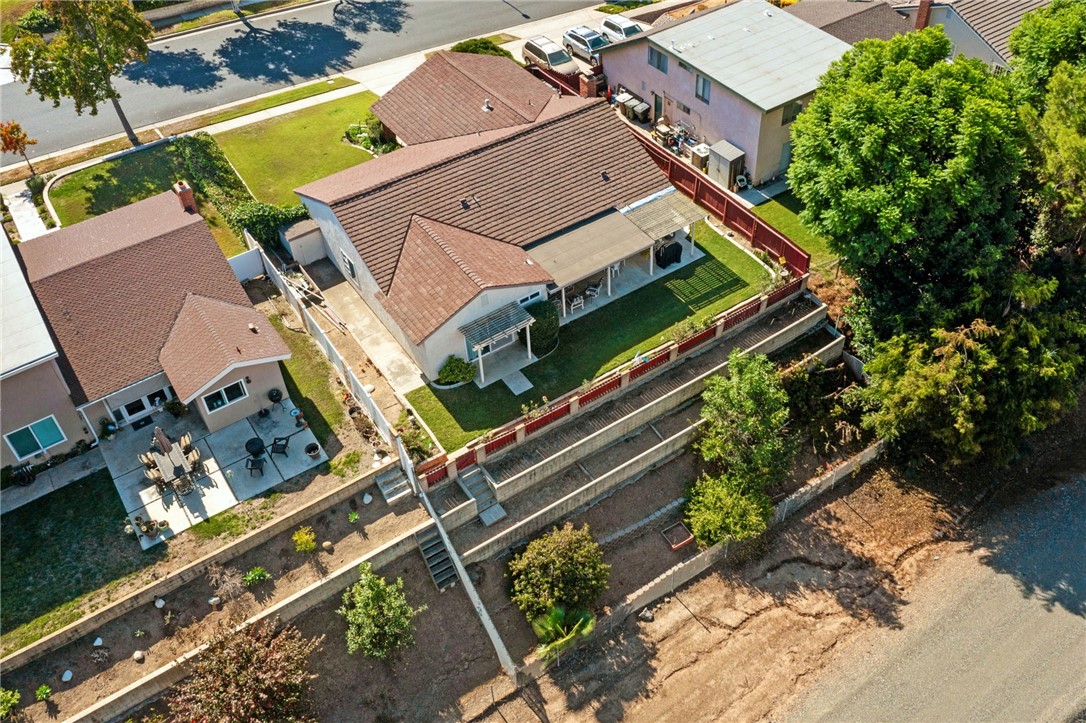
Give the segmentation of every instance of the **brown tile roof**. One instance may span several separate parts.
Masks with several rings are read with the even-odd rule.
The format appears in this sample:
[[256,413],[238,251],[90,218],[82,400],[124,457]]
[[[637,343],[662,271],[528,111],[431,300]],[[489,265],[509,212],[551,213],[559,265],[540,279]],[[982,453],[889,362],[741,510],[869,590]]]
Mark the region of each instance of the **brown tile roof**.
[[248,304],[240,305],[190,293],[186,298],[159,356],[160,363],[180,399],[187,403],[204,387],[230,369],[263,360],[282,359],[290,356],[290,351],[266,317]]
[[173,192],[167,192],[19,245],[17,250],[23,260],[34,293],[57,340],[62,353],[62,366],[76,403],[90,402],[163,370],[157,357],[189,292],[248,306],[248,299],[201,216],[184,212]]
[[415,216],[410,221],[403,248],[402,258],[396,270],[389,293],[380,301],[415,344],[419,344],[485,289],[551,282],[550,275],[519,247],[426,218]]
[[952,4],[959,15],[990,45],[1008,62],[1012,56],[1008,46],[1008,40],[1011,33],[1021,22],[1023,15],[1030,11],[1049,5],[1051,0],[957,0]]
[[896,35],[907,33],[912,29],[912,23],[908,18],[895,12],[891,6],[882,0],[803,0],[789,7],[785,11],[847,43],[854,44],[865,39],[890,39]]
[[[527,72],[513,61],[504,57],[442,51],[434,54],[371,106],[373,113],[404,143],[410,145],[534,122],[543,107],[558,96],[550,87]],[[492,111],[483,111],[483,104],[488,98]]]
[[[452,150],[463,138],[426,144],[435,149],[429,162],[425,154],[395,159],[411,146],[301,188],[297,192],[330,205],[381,289],[388,293],[400,258],[410,220],[415,214],[521,247],[612,208],[622,207],[670,186],[665,176],[604,100],[578,101],[568,111],[533,124],[481,136],[476,146]],[[370,167],[382,160],[395,168]]]

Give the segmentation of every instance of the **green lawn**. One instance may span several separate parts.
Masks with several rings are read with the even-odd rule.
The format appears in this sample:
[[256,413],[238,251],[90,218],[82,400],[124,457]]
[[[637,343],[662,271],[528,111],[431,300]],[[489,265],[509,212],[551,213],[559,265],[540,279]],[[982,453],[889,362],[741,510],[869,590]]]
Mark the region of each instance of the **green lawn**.
[[347,143],[343,138],[347,127],[364,116],[378,96],[369,91],[321,104],[273,119],[216,135],[216,140],[255,196],[262,201],[278,204],[295,204],[299,202],[292,189],[370,159],[372,155]]
[[[49,197],[63,226],[68,226],[171,189],[174,182],[187,176],[182,160],[172,144],[162,144],[94,165],[60,179],[49,192]],[[224,254],[228,257],[245,251],[246,247],[227,225],[225,220],[202,194],[196,194],[199,208]]]
[[2,654],[6,656],[81,617],[79,604],[82,597],[101,588],[116,584],[130,575],[155,564],[167,552],[163,544],[144,552],[134,538],[123,534],[127,515],[108,471],[102,470],[4,515],[0,533],[0,621]]
[[292,357],[281,364],[288,395],[294,405],[302,411],[318,441],[324,446],[334,430],[344,423],[346,415],[343,407],[336,398],[329,384],[331,364],[307,333],[287,329],[278,318],[272,316],[271,321],[291,351]]
[[414,390],[406,396],[448,451],[460,448],[475,437],[520,415],[522,405],[533,399],[539,401],[542,394],[553,400],[588,380],[633,358],[636,353],[658,346],[667,339],[668,330],[691,317],[699,320],[708,318],[758,293],[767,276],[763,268],[743,251],[700,221],[695,227],[695,240],[708,256],[561,328],[559,349],[522,371],[535,386],[522,396],[514,396],[503,383],[480,389],[473,384],[449,390],[439,390],[426,387]]
[[810,254],[812,267],[824,267],[836,260],[837,256],[828,249],[826,239],[808,229],[800,220],[798,214],[803,210],[803,204],[790,190],[752,209],[755,213],[780,231]]

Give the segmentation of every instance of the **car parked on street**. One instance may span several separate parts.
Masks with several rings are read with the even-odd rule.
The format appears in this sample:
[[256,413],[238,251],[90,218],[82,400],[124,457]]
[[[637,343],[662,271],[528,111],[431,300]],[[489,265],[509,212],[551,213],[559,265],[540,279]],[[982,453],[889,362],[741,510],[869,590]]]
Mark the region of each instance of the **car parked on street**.
[[567,31],[563,37],[563,43],[566,50],[572,55],[581,58],[587,62],[598,65],[599,57],[596,51],[609,44],[609,40],[598,32],[585,26],[577,26]]
[[644,28],[640,24],[620,15],[614,15],[604,19],[600,25],[600,33],[611,42],[618,42],[644,32]]
[[569,54],[559,45],[545,36],[538,36],[528,40],[523,47],[522,54],[524,61],[565,74],[580,74],[580,69]]

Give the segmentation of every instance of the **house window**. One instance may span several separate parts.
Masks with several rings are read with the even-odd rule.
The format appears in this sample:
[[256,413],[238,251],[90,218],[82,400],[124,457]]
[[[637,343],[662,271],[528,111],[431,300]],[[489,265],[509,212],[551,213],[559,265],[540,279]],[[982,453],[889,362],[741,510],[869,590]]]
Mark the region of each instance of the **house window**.
[[522,306],[534,301],[541,297],[541,293],[537,291],[529,295],[518,300],[518,304]]
[[27,426],[4,435],[8,445],[20,460],[39,454],[50,448],[66,441],[66,437],[56,421],[55,416],[51,415]]
[[208,412],[212,412],[222,408],[247,397],[247,391],[243,382],[240,380],[203,397],[204,404]]
[[653,47],[649,47],[648,61],[651,66],[666,74],[668,67],[668,57]]
[[787,125],[794,121],[803,110],[803,105],[799,102],[793,102],[785,106],[783,114],[782,125]]
[[680,101],[677,100],[675,101],[677,109],[684,113],[689,114],[691,111],[690,107],[686,105]]
[[692,72],[691,66],[690,66],[686,63],[680,60],[678,62],[679,67],[684,70],[690,72]]
[[696,85],[695,96],[700,100],[708,104],[710,97],[710,81],[709,79],[698,74],[696,77]]
[[344,270],[348,273],[351,278],[356,278],[356,271],[354,263],[349,257],[346,251],[341,249],[341,255],[344,266]]

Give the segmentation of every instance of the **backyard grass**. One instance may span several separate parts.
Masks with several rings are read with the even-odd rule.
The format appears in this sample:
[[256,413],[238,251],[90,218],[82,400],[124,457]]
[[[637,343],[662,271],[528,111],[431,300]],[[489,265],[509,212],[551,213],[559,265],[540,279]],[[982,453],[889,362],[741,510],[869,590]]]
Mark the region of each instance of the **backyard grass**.
[[207,540],[223,535],[230,537],[240,536],[249,530],[249,525],[244,517],[238,514],[230,512],[222,512],[202,522],[198,523],[190,528],[192,532],[198,539]]
[[102,470],[4,515],[0,533],[0,596],[4,602],[0,609],[0,647],[4,656],[33,642],[81,617],[80,602],[82,597],[101,588],[115,585],[125,578],[152,565],[167,552],[163,544],[144,553],[134,538],[124,534],[125,510],[108,471]]
[[254,195],[262,201],[277,204],[298,204],[298,198],[293,192],[294,188],[327,176],[372,158],[371,154],[349,144],[344,138],[347,127],[361,119],[377,99],[376,95],[368,91],[334,101],[324,103],[273,119],[216,135],[218,143]]
[[529,392],[516,397],[501,383],[481,389],[472,384],[447,391],[424,387],[408,393],[407,398],[447,451],[456,450],[483,433],[520,415],[522,406],[532,400],[539,401],[544,394],[551,400],[634,358],[637,353],[659,346],[669,338],[669,331],[687,319],[705,320],[760,292],[762,283],[769,278],[763,268],[741,249],[700,221],[694,228],[695,240],[707,256],[561,328],[559,347],[551,355],[522,370],[534,386]]
[[754,207],[752,211],[783,233],[811,255],[811,267],[816,268],[823,268],[836,260],[837,256],[828,249],[826,239],[807,228],[798,217],[803,208],[803,204],[790,190],[760,205]]
[[[49,197],[63,226],[68,226],[171,189],[174,182],[187,176],[182,160],[172,144],[161,144],[80,170],[59,180],[49,192]],[[245,251],[246,247],[227,225],[225,220],[203,194],[196,193],[199,209],[224,254],[229,257]]]
[[332,372],[331,365],[308,334],[291,330],[284,326],[279,318],[273,316],[270,320],[290,349],[292,357],[284,362],[280,362],[288,395],[295,406],[300,409],[317,439],[325,447],[333,431],[345,422],[346,415],[343,407],[336,398],[329,384],[329,379]]

